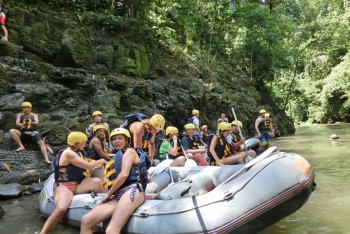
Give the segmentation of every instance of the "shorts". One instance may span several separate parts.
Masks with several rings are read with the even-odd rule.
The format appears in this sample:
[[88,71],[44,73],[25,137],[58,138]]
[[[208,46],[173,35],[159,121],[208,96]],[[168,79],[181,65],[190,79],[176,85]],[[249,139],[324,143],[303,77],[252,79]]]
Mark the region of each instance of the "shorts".
[[22,132],[21,133],[21,139],[29,139],[37,143],[38,141],[42,140],[40,133],[37,131],[24,131]]
[[261,138],[260,142],[261,146],[268,146],[270,142],[270,136],[269,132],[261,132]]
[[132,189],[130,196],[131,201],[134,201],[136,193],[136,189],[139,189],[140,192],[143,193],[144,197],[144,199],[146,199],[146,195],[144,191],[142,186],[141,185],[133,184],[131,185],[126,187],[120,190],[115,193],[115,196],[118,202],[124,194],[125,193],[129,190]]
[[0,14],[0,25],[5,25],[6,17],[4,13],[2,11]]

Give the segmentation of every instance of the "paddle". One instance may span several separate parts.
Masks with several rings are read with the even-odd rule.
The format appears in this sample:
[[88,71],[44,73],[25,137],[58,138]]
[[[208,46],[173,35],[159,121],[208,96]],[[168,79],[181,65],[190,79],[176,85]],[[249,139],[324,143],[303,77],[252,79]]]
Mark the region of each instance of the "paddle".
[[[168,169],[170,174],[171,180],[171,184],[174,184],[174,181],[171,169],[171,164],[169,164]],[[167,160],[169,160],[168,155],[167,153],[166,156]]]
[[[234,105],[231,105],[231,109],[234,116],[235,122],[238,128],[239,132],[240,138],[243,139],[243,136],[239,125],[238,122],[234,108]],[[246,152],[246,156],[248,156],[247,154],[247,150],[245,142],[243,143],[245,154]]]
[[10,167],[7,163],[3,163],[4,167],[11,173],[12,173],[12,169]]
[[185,167],[196,167],[198,166],[196,162],[192,159],[189,159],[187,154],[182,145],[182,142],[178,139],[180,143],[180,145],[184,154],[186,158]]
[[248,163],[242,168],[238,171],[223,182],[216,187],[217,188],[231,180],[236,177],[244,171],[246,171],[251,167],[257,163],[263,160],[269,156],[270,156],[271,153],[277,149],[277,147],[275,146],[271,147],[270,147],[261,154]]

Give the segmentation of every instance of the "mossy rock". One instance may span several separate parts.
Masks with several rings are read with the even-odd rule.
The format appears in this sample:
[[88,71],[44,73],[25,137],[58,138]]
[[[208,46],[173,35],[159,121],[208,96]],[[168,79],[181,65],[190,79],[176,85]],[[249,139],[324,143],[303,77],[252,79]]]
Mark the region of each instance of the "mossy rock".
[[120,78],[112,76],[109,76],[107,83],[108,84],[108,88],[110,88],[114,90],[120,91],[124,91],[127,87],[128,86],[128,82]]
[[6,56],[17,57],[22,51],[23,47],[21,46],[19,46],[9,41],[0,41],[0,56]]
[[84,28],[77,29],[79,30],[68,29],[65,31],[61,42],[61,46],[56,59],[55,64],[59,66],[67,67],[84,68],[91,67],[94,63],[94,57],[92,49],[92,43],[91,36],[88,30]]
[[109,70],[110,71],[112,71],[114,67],[114,48],[111,46],[106,46],[104,47],[99,47],[97,51],[97,63],[105,65]]

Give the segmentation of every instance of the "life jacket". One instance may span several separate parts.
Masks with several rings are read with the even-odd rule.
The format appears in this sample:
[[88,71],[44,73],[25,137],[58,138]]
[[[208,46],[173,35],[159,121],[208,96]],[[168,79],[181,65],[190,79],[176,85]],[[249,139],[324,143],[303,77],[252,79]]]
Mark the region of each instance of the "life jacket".
[[240,135],[238,134],[236,134],[232,133],[231,136],[232,134],[232,139],[233,143],[236,143],[240,141],[241,139]]
[[34,131],[38,128],[30,123],[34,122],[34,116],[31,112],[29,115],[26,115],[22,113],[21,117],[20,115],[20,120],[19,122],[23,124],[25,124],[19,129],[22,131]]
[[[119,127],[125,128],[129,130],[131,136],[130,139],[130,146],[133,147],[134,147],[133,133],[130,130],[130,125],[135,122],[140,121],[138,122],[143,122],[144,119],[148,119],[149,118],[145,115],[141,113],[137,113],[135,114],[129,114],[124,117],[126,119],[128,119]],[[152,136],[151,134],[146,131],[142,137],[142,150],[148,153],[148,143]],[[143,123],[144,125],[146,124],[144,123]]]
[[156,150],[155,156],[159,158],[159,154],[160,148],[164,140],[164,138],[163,137],[159,137],[161,138],[157,139],[155,144]]
[[206,132],[203,132],[202,139],[203,142],[206,142],[207,141],[207,137],[210,135]]
[[[140,182],[145,192],[148,181],[148,175],[147,171],[151,165],[151,163],[146,153],[142,149],[138,148],[135,149],[140,158],[140,162],[137,164],[133,164],[130,171],[129,175],[123,184],[119,189],[120,189],[136,183],[138,187]],[[114,183],[121,171],[122,163],[123,156],[126,150],[127,149],[123,149],[118,151],[114,157],[106,164],[105,169],[105,179],[106,183],[105,183],[104,187],[109,189]]]
[[[71,164],[64,166],[60,166],[59,163],[62,153],[67,149],[63,149],[58,152],[57,153],[54,160],[55,173],[54,178],[55,178],[55,182],[58,186],[59,182],[76,182],[80,183],[83,179],[87,178],[91,175],[90,174],[89,170],[84,169]],[[84,155],[85,150],[80,152],[75,153],[89,163],[92,160]],[[65,172],[66,176],[67,177],[63,180],[59,180],[60,175],[64,174]]]
[[[94,148],[93,149],[89,149],[89,157],[94,160],[98,160],[102,158],[98,155],[98,154]],[[106,139],[104,138],[105,139],[100,139],[100,142],[102,149],[105,154],[107,153],[106,144]]]
[[270,131],[271,123],[269,117],[268,119],[264,118],[263,117],[258,126],[259,131],[266,132],[266,131]]
[[184,140],[184,138],[187,138],[189,142],[189,149],[198,149],[200,144],[200,140],[199,142],[197,138],[194,134],[193,136],[186,135],[181,139]]
[[[216,145],[214,150],[219,158],[220,159],[221,159],[230,155],[231,153],[230,147],[228,142],[227,141],[225,137],[217,135],[218,139],[217,145]],[[211,161],[215,161],[215,160],[210,151],[210,143],[212,139],[215,134],[210,134],[208,138],[210,137],[210,141],[208,145],[207,153]]]

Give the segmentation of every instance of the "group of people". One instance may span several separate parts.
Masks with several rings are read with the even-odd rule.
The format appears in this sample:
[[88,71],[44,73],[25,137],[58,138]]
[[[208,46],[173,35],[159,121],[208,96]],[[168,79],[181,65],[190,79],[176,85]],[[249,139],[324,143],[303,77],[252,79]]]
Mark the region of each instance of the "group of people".
[[[54,164],[55,168],[55,176],[54,193],[55,209],[46,222],[40,233],[46,233],[54,229],[67,210],[74,195],[83,193],[96,192],[107,192],[105,197],[101,200],[99,205],[83,217],[81,221],[81,233],[92,233],[95,225],[107,219],[112,218],[107,229],[107,233],[119,233],[137,207],[145,201],[145,183],[140,178],[140,171],[146,171],[155,157],[160,160],[173,159],[171,166],[185,166],[186,158],[193,159],[198,165],[205,166],[209,165],[218,166],[245,163],[247,158],[254,158],[257,154],[252,150],[246,150],[242,147],[245,142],[239,131],[243,126],[241,122],[237,120],[229,123],[223,115],[218,122],[216,133],[209,133],[206,125],[201,126],[199,120],[199,110],[192,110],[192,117],[188,119],[184,127],[184,132],[180,132],[176,126],[168,126],[165,130],[164,136],[161,140],[161,144],[157,148],[155,142],[157,133],[164,130],[165,120],[161,114],[154,114],[151,118],[139,113],[126,116],[126,121],[119,127],[110,132],[108,124],[102,121],[102,112],[98,111],[92,112],[93,123],[88,126],[85,132],[70,132],[67,138],[68,147],[56,153]],[[10,129],[11,136],[18,145],[17,152],[25,150],[20,138],[28,137],[38,143],[47,163],[51,163],[47,157],[47,152],[45,144],[36,130],[39,120],[37,115],[31,112],[32,106],[30,102],[21,103],[22,113],[18,114],[16,120],[17,129]],[[259,117],[256,121],[259,136],[266,140],[265,132],[268,127],[272,130],[271,120],[266,119],[266,113],[262,110]],[[147,159],[150,163],[141,163],[143,158]]]

